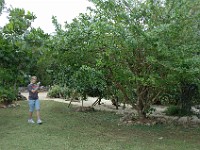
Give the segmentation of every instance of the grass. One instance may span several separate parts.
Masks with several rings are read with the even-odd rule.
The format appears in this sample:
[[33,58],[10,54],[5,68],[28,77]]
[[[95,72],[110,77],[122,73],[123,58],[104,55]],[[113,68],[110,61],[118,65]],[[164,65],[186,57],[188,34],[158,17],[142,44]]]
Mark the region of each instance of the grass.
[[[41,150],[110,150],[181,150],[200,150],[200,128],[184,128],[172,126],[157,125],[152,127],[142,126],[118,126],[119,116],[109,112],[99,112],[101,111],[82,113],[84,112],[75,112],[73,108],[68,108],[66,104],[50,101],[41,101],[41,106],[42,110],[41,113],[44,123],[41,125],[27,123],[28,109],[27,101],[20,102],[21,107],[16,108],[0,109],[0,150],[32,150],[36,149]],[[35,120],[35,113],[34,118]]]

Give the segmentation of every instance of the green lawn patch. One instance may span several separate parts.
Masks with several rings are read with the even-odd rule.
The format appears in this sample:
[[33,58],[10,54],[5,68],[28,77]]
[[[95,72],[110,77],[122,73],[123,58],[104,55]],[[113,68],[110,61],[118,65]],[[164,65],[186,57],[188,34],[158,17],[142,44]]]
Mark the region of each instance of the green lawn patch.
[[[110,112],[102,112],[98,111],[92,112],[76,112],[73,107],[67,108],[68,104],[61,103],[50,101],[41,101],[41,115],[44,123],[41,125],[27,123],[28,109],[27,101],[20,102],[21,107],[14,108],[0,109],[0,150],[32,150],[36,149],[41,150],[162,150],[200,150],[200,128],[184,128],[172,126],[157,125],[152,127],[142,126],[119,126],[118,124],[120,116]],[[34,119],[36,118],[34,113]]]

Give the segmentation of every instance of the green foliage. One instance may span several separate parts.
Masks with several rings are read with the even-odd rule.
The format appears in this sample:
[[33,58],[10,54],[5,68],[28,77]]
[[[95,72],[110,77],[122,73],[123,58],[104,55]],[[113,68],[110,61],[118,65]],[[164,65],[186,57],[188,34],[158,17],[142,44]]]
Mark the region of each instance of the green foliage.
[[181,108],[178,106],[174,105],[170,105],[166,110],[166,112],[165,110],[166,115],[171,116],[179,116],[181,111]]
[[83,65],[80,69],[73,74],[71,78],[71,83],[70,87],[71,87],[83,95],[86,94],[87,94],[87,92],[96,90],[101,94],[105,90],[106,86],[106,84],[102,73],[101,72],[101,71],[96,70],[93,68],[88,67]]
[[18,36],[24,34],[30,26],[32,21],[34,21],[35,18],[36,20],[36,16],[30,12],[28,10],[27,14],[24,9],[14,8],[15,9],[10,9],[9,16],[8,15],[9,23],[4,26],[3,31],[4,33],[13,35]]
[[172,105],[168,106],[168,107],[165,112],[167,114],[165,115],[172,116],[187,116],[194,115],[192,111],[189,111],[185,109],[183,109],[179,106],[175,105]]
[[36,51],[45,44],[45,43],[49,36],[48,34],[44,33],[44,31],[40,28],[34,29],[36,28],[32,28],[30,29],[32,30],[28,31],[27,32],[24,38],[25,38],[25,42],[26,41],[28,46],[31,47],[33,47],[35,49],[34,52],[35,54],[35,50]]
[[62,87],[58,85],[55,85],[50,88],[52,89],[49,89],[47,96],[51,98],[67,98],[70,94],[69,88],[65,87]]
[[[110,0],[108,1],[94,1],[102,17],[108,17],[116,24],[110,24],[108,19],[107,22],[113,29],[108,32],[111,34],[113,43],[118,46],[115,47],[119,51],[115,51],[110,47],[107,47],[107,54],[111,59],[107,59],[107,57],[103,57],[103,62],[111,66],[113,74],[125,79],[125,77],[119,74],[115,69],[123,66],[123,73],[128,69],[133,73],[132,76],[134,80],[132,87],[136,86],[138,99],[139,109],[144,112],[156,97],[157,97],[167,90],[168,85],[172,85],[179,84],[181,79],[186,79],[194,82],[195,80],[199,81],[199,79],[195,77],[199,72],[198,63],[191,61],[196,59],[197,53],[196,49],[199,49],[198,43],[199,37],[195,35],[199,30],[194,22],[199,18],[199,11],[192,15],[190,12],[197,4],[199,7],[199,2],[195,1],[196,4],[183,0],[172,3],[174,4],[168,3],[162,4],[162,2],[147,1],[143,3],[136,1],[133,6],[131,1],[118,1]],[[184,61],[187,67],[181,67]],[[120,77],[116,79],[120,82]],[[127,65],[123,65],[125,61]],[[187,34],[188,29],[190,33]],[[128,26],[125,24],[131,24]],[[185,42],[182,42],[184,38]],[[196,48],[193,48],[194,44]],[[118,55],[114,55],[118,52]],[[179,79],[177,84],[177,78]]]
[[18,93],[11,87],[4,87],[0,86],[0,103],[8,104],[12,103],[13,100],[17,100],[16,99]]
[[29,52],[30,60],[28,67],[28,69],[26,73],[30,75],[36,75],[41,82],[42,80],[42,84],[45,86],[52,85],[50,79],[51,81],[51,78],[47,72],[48,65],[49,64],[45,62],[51,58],[47,59],[46,60],[45,51],[49,51],[45,47],[49,38],[49,35],[45,33],[44,32],[43,30],[39,28],[35,29],[36,28],[31,28],[29,32],[28,30],[24,37],[24,42],[25,40],[24,46],[25,50]]
[[[13,9],[9,9],[9,17],[8,15],[9,22],[1,29],[0,34],[0,76],[2,80],[0,83],[0,86],[5,87],[7,87],[5,89],[1,89],[1,93],[10,100],[14,100],[16,98],[16,94],[18,91],[18,86],[20,85],[24,85],[25,83],[25,77],[26,79],[29,73],[29,69],[32,69],[31,66],[35,62],[33,54],[28,45],[25,37],[31,37],[26,34],[30,34],[28,31],[31,26],[31,22],[37,17],[28,11],[27,13],[24,9],[15,8],[11,8]],[[9,93],[13,93],[13,94],[9,94]],[[7,96],[4,95],[6,94]]]

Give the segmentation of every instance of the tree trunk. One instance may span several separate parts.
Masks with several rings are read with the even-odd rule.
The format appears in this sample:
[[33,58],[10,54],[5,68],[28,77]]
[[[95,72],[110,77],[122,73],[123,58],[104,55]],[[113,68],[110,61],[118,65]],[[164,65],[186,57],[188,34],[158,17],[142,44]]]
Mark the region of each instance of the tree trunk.
[[141,97],[138,97],[137,102],[137,110],[139,118],[143,119],[146,118],[146,113],[144,111],[144,106],[143,101]]
[[136,106],[139,117],[139,118],[143,119],[146,118],[146,113],[145,111],[147,107],[145,102],[147,98],[148,92],[146,87],[141,85],[139,86],[138,87],[136,91],[137,97],[137,103],[136,105],[138,106]]
[[109,77],[111,81],[115,84],[116,88],[120,90],[122,93],[124,97],[126,103],[130,102],[130,100],[127,94],[125,89],[120,82],[116,81],[114,77],[113,72],[111,68],[108,68],[110,72]]

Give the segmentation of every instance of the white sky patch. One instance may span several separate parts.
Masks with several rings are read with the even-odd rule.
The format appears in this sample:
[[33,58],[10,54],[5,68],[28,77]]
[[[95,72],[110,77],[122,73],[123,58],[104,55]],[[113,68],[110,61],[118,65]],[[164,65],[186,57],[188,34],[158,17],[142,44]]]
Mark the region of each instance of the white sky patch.
[[[93,5],[92,3],[87,0],[5,0],[6,6],[6,7],[10,7],[11,6],[14,8],[23,8],[27,11],[33,12],[37,17],[37,18],[32,24],[33,27],[38,28],[36,27],[41,27],[45,32],[50,33],[54,32],[54,27],[51,20],[52,16],[57,16],[58,22],[64,25],[64,21],[65,23],[67,21],[69,24],[73,19],[79,15],[79,13],[85,13],[87,9],[87,7],[92,7]],[[3,13],[0,17],[0,27],[4,26],[8,21],[6,18],[7,14]]]

